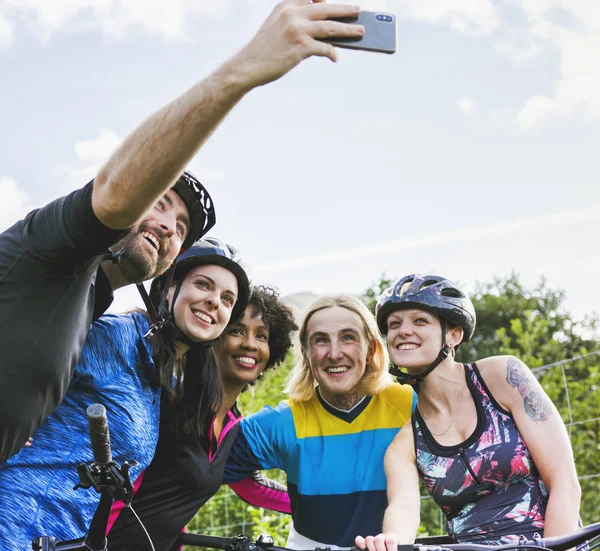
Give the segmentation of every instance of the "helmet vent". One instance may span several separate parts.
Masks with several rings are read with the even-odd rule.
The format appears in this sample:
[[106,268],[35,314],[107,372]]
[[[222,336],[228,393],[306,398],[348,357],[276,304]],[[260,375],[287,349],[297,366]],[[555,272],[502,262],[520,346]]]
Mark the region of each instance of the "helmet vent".
[[441,290],[441,295],[456,298],[463,298],[462,294],[458,289],[454,288],[445,288]]

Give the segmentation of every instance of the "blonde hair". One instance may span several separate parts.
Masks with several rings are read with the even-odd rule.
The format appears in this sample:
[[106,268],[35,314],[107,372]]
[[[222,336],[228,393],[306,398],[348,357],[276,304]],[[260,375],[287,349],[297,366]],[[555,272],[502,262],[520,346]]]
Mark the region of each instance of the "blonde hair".
[[363,302],[357,298],[347,295],[335,295],[320,298],[311,304],[302,322],[299,333],[300,346],[302,354],[290,374],[286,389],[292,399],[299,402],[311,400],[315,395],[316,382],[308,358],[307,325],[311,318],[316,312],[329,308],[342,307],[357,314],[361,318],[368,342],[370,359],[360,384],[360,391],[366,395],[371,395],[380,392],[392,383],[392,378],[388,371],[389,367],[389,359],[388,352],[377,326],[376,319]]

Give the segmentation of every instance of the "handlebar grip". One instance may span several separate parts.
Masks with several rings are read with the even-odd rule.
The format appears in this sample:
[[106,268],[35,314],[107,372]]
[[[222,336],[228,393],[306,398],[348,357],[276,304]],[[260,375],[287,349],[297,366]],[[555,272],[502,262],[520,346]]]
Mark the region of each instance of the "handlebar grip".
[[104,406],[100,404],[91,404],[86,410],[92,449],[95,463],[99,465],[106,465],[112,461],[112,457],[110,443],[110,439],[107,421],[106,410]]

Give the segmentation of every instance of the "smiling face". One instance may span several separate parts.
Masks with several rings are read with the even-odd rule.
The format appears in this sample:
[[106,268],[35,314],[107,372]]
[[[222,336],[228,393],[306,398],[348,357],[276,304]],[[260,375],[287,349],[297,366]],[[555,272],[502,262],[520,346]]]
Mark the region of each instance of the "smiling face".
[[112,249],[116,251],[123,247],[126,251],[119,264],[119,268],[128,282],[137,283],[153,278],[165,272],[179,254],[182,244],[190,230],[190,222],[187,207],[179,195],[174,190],[169,190],[154,206]]
[[353,393],[360,393],[359,389],[369,361],[368,357],[369,345],[363,322],[357,313],[342,307],[336,306],[316,311],[309,320],[306,327],[306,350],[302,351],[308,361],[314,377],[318,383],[321,394],[328,402],[333,403],[335,395],[343,395]]
[[[233,308],[237,300],[238,292],[238,286],[237,279],[234,274],[225,268],[217,265],[201,265],[193,268],[186,274],[179,293],[175,299],[173,311],[177,326],[182,332],[195,341],[202,342],[210,341],[219,337],[229,322]],[[167,296],[170,305],[173,298],[176,285],[172,285]]]
[[[406,368],[411,372],[417,373],[431,364],[439,354],[442,344],[442,330],[439,317],[428,311],[416,309],[394,310],[387,318],[388,332],[387,336],[388,348],[392,362],[397,366]],[[447,339],[448,344],[454,345],[454,333],[457,329],[448,330]]]
[[245,311],[243,317],[237,322],[228,327],[214,347],[215,353],[225,387],[231,386],[242,387],[256,380],[265,368],[270,356],[269,337],[269,331],[260,314],[256,312],[253,306],[248,306]]

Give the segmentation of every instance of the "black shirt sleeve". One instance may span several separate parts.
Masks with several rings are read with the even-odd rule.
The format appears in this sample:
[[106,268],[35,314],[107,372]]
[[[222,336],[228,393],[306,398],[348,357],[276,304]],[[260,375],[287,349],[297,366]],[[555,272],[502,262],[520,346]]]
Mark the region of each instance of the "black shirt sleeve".
[[0,235],[0,278],[23,256],[29,257],[28,266],[38,272],[55,275],[66,275],[73,272],[74,267],[104,252],[121,238],[127,230],[114,230],[106,227],[96,216],[92,207],[92,198],[93,180],[84,187],[54,201],[39,209],[32,211],[23,219]]

